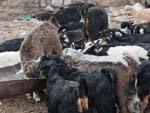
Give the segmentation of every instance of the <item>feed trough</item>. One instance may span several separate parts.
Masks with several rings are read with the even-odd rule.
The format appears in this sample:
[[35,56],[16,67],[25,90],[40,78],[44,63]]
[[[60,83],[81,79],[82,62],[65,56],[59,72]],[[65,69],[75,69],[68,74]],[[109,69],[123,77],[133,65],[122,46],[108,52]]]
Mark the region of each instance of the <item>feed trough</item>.
[[21,95],[27,93],[40,89],[42,89],[46,87],[46,80],[44,79],[26,79],[24,74],[16,74],[20,69],[20,64],[18,64],[13,66],[2,68],[0,68],[0,100],[3,99],[7,98]]

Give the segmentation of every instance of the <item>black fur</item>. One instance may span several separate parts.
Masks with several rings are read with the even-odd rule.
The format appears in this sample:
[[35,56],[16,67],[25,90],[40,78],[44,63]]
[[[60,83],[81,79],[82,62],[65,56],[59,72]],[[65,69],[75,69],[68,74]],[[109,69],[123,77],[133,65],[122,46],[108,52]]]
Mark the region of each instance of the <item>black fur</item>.
[[78,111],[76,103],[78,98],[79,98],[79,83],[66,80],[65,80],[56,74],[52,76],[48,74],[48,113],[78,113]]
[[86,80],[88,87],[89,94],[88,92],[89,102],[90,112],[94,111],[93,110],[93,108],[97,110],[98,113],[115,113],[116,109],[115,106],[116,98],[115,89],[115,85],[117,81],[117,78],[115,72],[114,72],[110,69],[103,69],[96,72],[87,73],[78,71],[77,69],[69,67],[68,66],[63,60],[56,56],[51,55],[49,56],[44,56],[41,61],[40,68],[41,66],[44,70],[45,75],[48,71],[49,70],[51,70],[49,74],[50,75],[52,76],[56,74],[67,80],[71,80],[74,81],[79,82],[81,78],[84,78]]
[[81,15],[80,8],[78,8],[74,6],[70,7],[63,8],[58,11],[54,14],[55,18],[58,20],[59,24],[60,24],[63,25],[61,24],[74,23],[79,22],[81,19]]
[[101,33],[103,38],[105,38],[106,41],[107,39],[108,43],[110,40],[110,43],[112,39],[112,41],[116,41],[126,43],[132,44],[143,43],[150,43],[150,37],[149,39],[150,35],[150,34],[136,34],[132,35],[122,34],[122,32],[119,32],[124,36],[116,36],[112,31],[111,32],[109,28],[108,30],[106,30]]
[[59,29],[59,32],[63,30],[64,29],[66,29],[66,31],[69,31],[81,29],[83,28],[83,23],[81,22],[77,23],[67,24],[62,25]]
[[139,71],[137,75],[138,83],[138,88],[139,92],[138,92],[140,97],[143,98],[145,96],[150,94],[150,86],[149,88],[150,84],[150,61],[145,61],[147,62],[142,62],[142,64],[139,69]]
[[98,36],[99,31],[103,31],[101,30],[107,29],[108,25],[108,16],[104,8],[102,7],[91,7],[93,8],[89,8],[88,11],[88,19],[89,21],[88,26],[88,30],[91,41],[95,40],[99,37]]
[[0,52],[13,51],[18,51],[19,50],[23,40],[25,39],[23,38],[17,38],[19,39],[14,39],[8,40],[4,42],[0,43]]

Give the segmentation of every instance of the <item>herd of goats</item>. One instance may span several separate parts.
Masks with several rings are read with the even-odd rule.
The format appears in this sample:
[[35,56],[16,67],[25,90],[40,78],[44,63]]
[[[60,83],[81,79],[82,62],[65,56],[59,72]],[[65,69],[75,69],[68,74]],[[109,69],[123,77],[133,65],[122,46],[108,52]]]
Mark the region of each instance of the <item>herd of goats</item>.
[[[36,78],[44,77],[47,79],[48,101],[48,113],[149,113],[150,111],[149,95],[150,91],[150,24],[150,4],[147,3],[143,8],[137,8],[133,6],[126,6],[125,9],[127,15],[134,15],[134,22],[122,22],[120,25],[120,29],[116,28],[108,28],[109,24],[108,14],[103,6],[97,6],[94,4],[89,3],[87,4],[79,2],[80,3],[71,4],[67,5],[55,12],[51,12],[51,11],[34,15],[31,17],[44,21],[44,22],[36,28],[28,35],[24,39],[19,38],[5,41],[0,44],[0,58],[2,54],[9,54],[13,61],[20,62],[24,73],[27,77]],[[15,58],[11,57],[12,52]]]

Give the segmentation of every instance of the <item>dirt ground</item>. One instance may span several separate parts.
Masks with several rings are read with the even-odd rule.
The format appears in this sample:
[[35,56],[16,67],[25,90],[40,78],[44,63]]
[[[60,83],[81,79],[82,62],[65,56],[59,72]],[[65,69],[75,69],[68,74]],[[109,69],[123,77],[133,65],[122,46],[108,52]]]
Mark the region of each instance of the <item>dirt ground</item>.
[[[44,8],[34,7],[24,8],[26,9],[20,8],[16,9],[15,7],[11,8],[7,7],[6,8],[4,7],[0,7],[0,42],[3,41],[10,39],[17,38],[21,38],[25,36],[29,33],[36,27],[40,24],[43,23],[36,20],[27,21],[25,20],[25,16],[37,13],[44,11]],[[107,8],[107,11],[111,14],[113,12],[115,16],[118,15],[118,8]],[[110,26],[108,27],[118,27],[119,23],[115,22],[111,22]]]
[[[33,13],[36,13],[40,11],[43,11],[43,9],[37,8],[36,7],[31,10],[29,7],[28,11],[23,10],[25,9],[12,7],[5,6],[7,7],[2,6],[4,7],[0,7],[0,42],[3,41],[10,39],[16,38],[20,38],[25,36],[29,33],[36,27],[40,24],[42,23],[38,21],[25,21],[24,17]],[[46,101],[44,101],[37,103],[33,100],[27,100],[25,96],[18,96],[20,97],[16,97],[7,99],[1,101],[2,103],[2,105],[0,105],[0,113],[47,113],[47,108]]]
[[35,21],[25,21],[24,18],[26,14],[23,15],[22,13],[17,10],[13,9],[6,9],[0,8],[0,16],[1,14],[0,19],[0,41],[8,40],[9,39],[18,38],[22,36],[23,38],[23,36],[28,34],[33,29],[37,26],[38,26],[39,23]]
[[2,105],[0,105],[0,113],[47,113],[47,106],[45,101],[40,102],[36,103],[35,101],[31,100],[27,100],[25,96],[18,96],[20,97],[11,98],[3,100],[2,101]]

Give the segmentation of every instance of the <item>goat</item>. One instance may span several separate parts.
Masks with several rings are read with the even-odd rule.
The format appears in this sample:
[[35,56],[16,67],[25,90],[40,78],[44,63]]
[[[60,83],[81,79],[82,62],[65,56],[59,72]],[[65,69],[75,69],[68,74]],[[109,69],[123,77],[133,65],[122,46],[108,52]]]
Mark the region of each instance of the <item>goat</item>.
[[[135,79],[134,75],[136,75],[137,67],[141,62],[135,62],[138,60],[133,60],[137,53],[136,52],[132,52],[128,53],[129,52],[125,50],[122,54],[121,56],[117,55],[113,55],[117,53],[113,53],[117,51],[119,50],[112,50],[115,51],[114,52],[109,51],[110,52],[110,56],[100,56],[102,57],[90,55],[85,55],[78,51],[71,49],[65,49],[64,51],[63,49],[64,59],[67,63],[67,64],[80,70],[84,72],[90,72],[95,71],[99,69],[105,68],[109,68],[115,71],[118,78],[117,85],[117,93],[119,106],[120,110],[122,113],[133,112],[139,112],[139,100],[138,98],[136,89],[137,85],[135,85]],[[123,58],[125,61],[126,62],[122,61],[122,60],[123,54],[127,54],[132,57],[128,57],[125,59]],[[145,50],[143,52],[145,51],[145,55],[144,55],[146,59],[144,60],[148,60],[147,53]],[[128,49],[132,49],[130,46]],[[134,55],[129,55],[131,54],[136,54]],[[112,52],[112,57],[111,58],[111,54]],[[129,92],[133,91],[132,92],[132,93]],[[121,49],[122,50],[124,47]],[[138,107],[137,105],[138,103]],[[140,56],[139,57],[140,59]],[[125,87],[126,86],[128,87]]]
[[37,64],[36,60],[41,56],[42,56],[48,53],[52,53],[58,55],[58,56],[62,56],[62,49],[59,38],[58,29],[55,25],[48,21],[49,22],[44,22],[43,24],[36,28],[26,37],[21,46],[20,51],[20,55],[22,67],[25,73],[28,77],[35,77],[36,73],[35,75],[36,71],[38,74]]
[[67,66],[67,64],[62,60],[59,57],[52,55],[48,56],[44,56],[41,61],[40,66],[41,67],[44,69],[45,76],[49,71],[49,76],[52,76],[56,75],[60,76],[65,79],[74,81],[79,82],[81,78],[84,78],[86,81],[88,88],[89,94],[88,92],[89,106],[90,111],[91,113],[94,109],[99,113],[113,113],[116,111],[115,102],[116,104],[115,86],[117,79],[114,72],[110,69],[103,69],[93,72],[89,73],[81,72],[74,68]]
[[83,43],[84,45],[85,39],[84,34],[82,29],[73,30],[69,31],[65,31],[67,30],[65,28],[64,30],[60,32],[60,38],[63,49],[69,47],[76,48],[76,46],[78,50],[79,49],[83,48]]
[[[79,84],[78,82],[75,82],[66,80],[59,75],[59,73],[55,72],[55,66],[56,66],[53,59],[49,59],[52,57],[43,56],[40,62],[39,63],[39,67],[48,80],[48,97],[49,95],[48,104],[48,113],[61,113],[59,112],[66,113],[70,113],[68,112],[74,113],[83,112],[88,110],[88,87],[86,82],[84,78],[82,78],[79,80]],[[55,58],[57,58],[56,60],[59,58],[57,57]],[[59,66],[58,67],[59,69]]]
[[108,16],[104,8],[102,7],[91,7],[93,8],[89,8],[88,11],[88,29],[90,40],[92,41],[97,39],[98,35],[99,32],[105,29],[107,29],[108,25]]
[[56,74],[52,76],[51,75],[51,71],[53,70],[49,70],[49,73],[47,73],[48,85],[48,113],[76,113],[88,111],[88,96],[87,98],[88,91],[86,83],[87,82],[83,79],[81,79],[79,83],[77,82],[76,82],[65,80]]
[[125,9],[127,11],[127,15],[128,14],[134,15],[134,22],[133,23],[137,25],[140,24],[146,24],[150,23],[150,15],[149,17],[150,13],[150,9],[149,8],[141,9],[136,9],[132,6],[126,6]]
[[73,23],[80,22],[81,18],[81,13],[79,8],[74,6],[70,7],[62,8],[61,9],[57,11],[54,15],[57,20],[58,20],[59,24],[64,25],[62,24]]
[[116,30],[114,33],[108,29],[109,30],[106,30],[100,33],[99,38],[101,38],[105,40],[106,41],[107,40],[109,42],[114,41],[126,43],[130,44],[145,43],[150,43],[150,37],[149,39],[150,34],[139,34],[129,35],[125,35],[121,32],[119,33],[118,34]]
[[139,70],[137,74],[138,84],[138,94],[140,98],[141,102],[141,113],[145,113],[144,112],[146,108],[149,103],[150,90],[149,86],[150,84],[149,80],[150,82],[150,72],[149,74],[150,61],[144,61],[140,66],[138,70]]
[[22,41],[23,43],[24,38],[20,38],[18,39],[14,39],[8,40],[4,42],[0,43],[0,52],[14,51],[19,51]]
[[134,23],[126,22],[122,22],[121,25],[121,30],[127,29],[126,30],[128,34],[150,34],[150,27],[143,24],[135,25],[132,24]]

